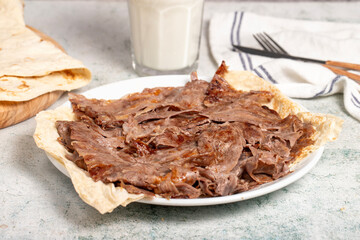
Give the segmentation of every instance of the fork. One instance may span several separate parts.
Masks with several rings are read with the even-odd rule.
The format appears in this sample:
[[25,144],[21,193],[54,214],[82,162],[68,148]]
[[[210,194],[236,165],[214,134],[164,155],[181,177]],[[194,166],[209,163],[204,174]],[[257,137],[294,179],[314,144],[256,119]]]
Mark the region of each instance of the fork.
[[[354,80],[360,84],[360,75],[355,74],[347,71],[345,69],[355,70],[360,71],[360,65],[358,64],[349,63],[336,61],[332,61],[328,60],[329,61],[315,60],[314,58],[313,62],[321,63],[322,65],[323,66],[327,68],[336,74],[346,76]],[[252,34],[255,39],[265,51],[286,55],[286,56],[290,56],[290,54],[283,48],[271,37],[267,33],[263,32],[263,33]],[[297,59],[301,60],[301,58]]]

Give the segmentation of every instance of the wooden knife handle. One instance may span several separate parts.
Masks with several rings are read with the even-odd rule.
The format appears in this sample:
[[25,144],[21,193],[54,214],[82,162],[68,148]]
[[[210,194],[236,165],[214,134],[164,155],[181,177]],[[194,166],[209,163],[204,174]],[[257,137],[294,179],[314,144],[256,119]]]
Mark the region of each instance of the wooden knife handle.
[[333,61],[326,61],[326,65],[334,66],[339,67],[345,68],[353,70],[359,70],[360,72],[360,64],[356,64],[343,62]]
[[335,73],[335,74],[342,75],[349,77],[351,79],[355,80],[356,82],[360,84],[360,75],[359,75],[352,73],[348,72],[345,70],[344,70],[337,68],[327,65],[322,65],[325,67],[329,69]]

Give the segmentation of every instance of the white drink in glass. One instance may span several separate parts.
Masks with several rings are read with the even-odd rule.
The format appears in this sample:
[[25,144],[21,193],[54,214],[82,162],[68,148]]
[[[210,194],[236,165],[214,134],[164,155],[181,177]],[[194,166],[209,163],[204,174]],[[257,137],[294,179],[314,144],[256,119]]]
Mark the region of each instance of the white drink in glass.
[[203,6],[205,0],[128,0],[129,13],[130,17],[132,50],[133,66],[136,72],[141,75],[175,74],[185,74],[196,69],[199,55],[199,49],[201,33]]

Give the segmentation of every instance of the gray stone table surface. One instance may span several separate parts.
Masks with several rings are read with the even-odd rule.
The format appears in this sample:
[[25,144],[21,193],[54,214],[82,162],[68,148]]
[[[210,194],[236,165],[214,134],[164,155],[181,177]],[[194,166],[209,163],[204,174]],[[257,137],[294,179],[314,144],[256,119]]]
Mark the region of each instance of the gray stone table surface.
[[[250,200],[224,205],[201,207],[171,207],[157,206],[134,203],[125,208],[119,207],[110,214],[102,215],[79,198],[69,179],[58,171],[48,160],[43,151],[37,148],[32,137],[36,121],[32,118],[17,125],[0,130],[0,210],[0,239],[201,239],[360,239],[360,124],[345,112],[341,94],[317,99],[297,100],[311,111],[334,114],[344,119],[343,130],[338,140],[327,145],[322,157],[316,166],[306,175],[295,183],[273,193]],[[55,39],[66,49],[69,54],[81,60],[92,70],[93,80],[83,91],[111,82],[137,77],[131,67],[128,14],[126,2],[98,1],[25,1],[25,15],[26,23],[46,33]],[[209,53],[207,35],[209,18],[216,12],[228,12],[236,10],[243,10],[276,16],[305,19],[314,19],[360,23],[360,2],[266,2],[210,1],[205,4],[203,36],[201,46],[199,75],[213,75],[216,66]],[[65,95],[50,108],[58,106],[67,100]]]

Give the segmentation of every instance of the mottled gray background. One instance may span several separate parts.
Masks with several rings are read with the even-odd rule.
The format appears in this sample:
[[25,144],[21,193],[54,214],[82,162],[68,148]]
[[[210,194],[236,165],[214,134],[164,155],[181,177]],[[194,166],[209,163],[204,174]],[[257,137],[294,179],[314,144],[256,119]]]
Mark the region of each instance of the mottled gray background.
[[[89,239],[215,239],[257,239],[262,240],[285,239],[360,239],[360,199],[359,195],[360,183],[360,123],[346,113],[341,93],[333,96],[297,101],[313,112],[334,114],[344,119],[344,126],[338,140],[327,144],[321,159],[311,171],[298,181],[278,191],[253,199],[224,205],[201,207],[166,207],[134,203],[125,208],[119,207],[110,214],[102,215],[82,201],[76,193],[70,180],[56,169],[50,162],[43,151],[37,148],[32,137],[36,121],[32,118],[19,124],[0,130],[0,239]],[[29,0],[25,5],[25,23],[46,33],[60,43],[70,55],[82,61],[92,70],[93,79],[90,84],[78,91],[84,91],[112,82],[137,77],[131,66],[129,26],[127,8],[125,2],[103,1],[81,1]],[[214,13],[239,10],[279,17],[360,23],[360,2],[284,2],[280,3],[268,2],[235,1],[230,4],[226,1],[209,1],[205,6],[204,17],[205,24],[200,53],[199,76],[210,76],[217,69],[209,52],[207,38],[208,21]],[[65,94],[52,108],[59,106],[68,99]]]

